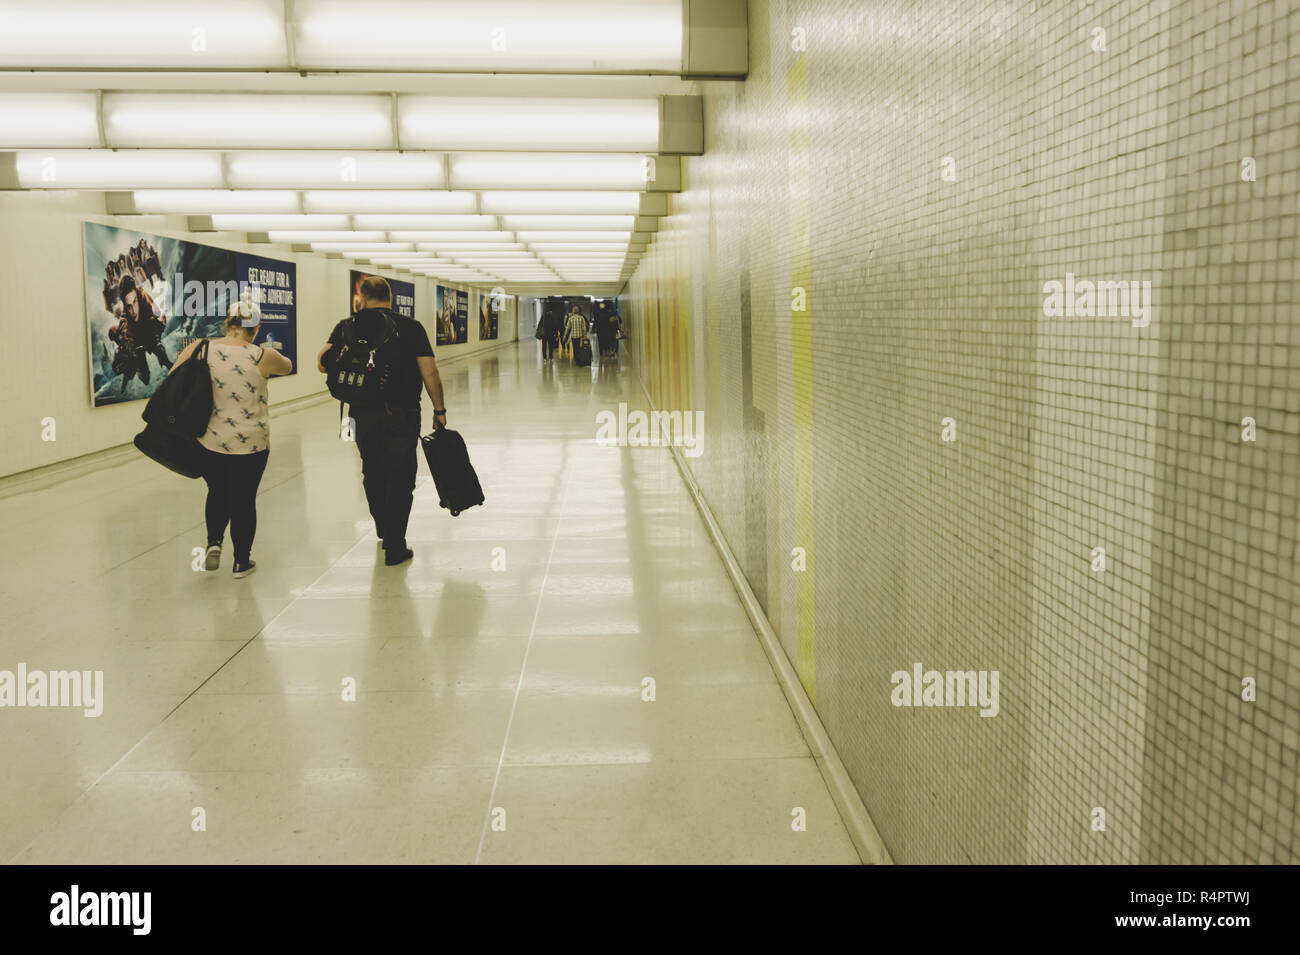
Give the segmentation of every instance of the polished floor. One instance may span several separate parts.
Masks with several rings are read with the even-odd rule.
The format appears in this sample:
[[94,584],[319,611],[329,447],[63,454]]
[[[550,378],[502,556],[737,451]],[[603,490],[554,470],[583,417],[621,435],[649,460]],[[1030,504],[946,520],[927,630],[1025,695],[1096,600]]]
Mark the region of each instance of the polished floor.
[[[595,439],[598,410],[645,406],[633,374],[611,362],[593,370],[540,363],[534,340],[444,367],[451,426],[465,435],[488,502],[454,519],[439,508],[423,462],[409,537],[416,557],[403,568],[383,567],[361,493],[355,448],[339,439],[336,406],[326,402],[273,418],[272,455],[260,493],[255,575],[235,581],[227,559],[217,574],[192,571],[192,549],[203,544],[201,487],[140,458],[0,500],[1,669],[104,670],[104,715],[54,708],[0,708],[0,859],[25,863],[856,863],[858,858],[770,667],[671,458],[663,448],[601,447]],[[791,828],[795,807],[806,811],[806,832]],[[643,701],[644,679],[654,679],[655,700]]]

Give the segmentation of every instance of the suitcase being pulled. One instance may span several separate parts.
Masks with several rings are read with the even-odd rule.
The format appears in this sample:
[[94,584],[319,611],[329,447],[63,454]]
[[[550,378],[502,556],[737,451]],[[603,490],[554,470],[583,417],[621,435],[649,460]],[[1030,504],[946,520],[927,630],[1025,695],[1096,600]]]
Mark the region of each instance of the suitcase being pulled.
[[574,362],[577,367],[585,367],[590,366],[592,359],[592,351],[589,338],[584,337],[576,340],[574,347]]
[[449,510],[451,515],[455,516],[470,507],[483,504],[485,499],[481,487],[469,458],[465,442],[458,432],[439,427],[432,434],[421,436],[421,444],[438,493],[440,506]]

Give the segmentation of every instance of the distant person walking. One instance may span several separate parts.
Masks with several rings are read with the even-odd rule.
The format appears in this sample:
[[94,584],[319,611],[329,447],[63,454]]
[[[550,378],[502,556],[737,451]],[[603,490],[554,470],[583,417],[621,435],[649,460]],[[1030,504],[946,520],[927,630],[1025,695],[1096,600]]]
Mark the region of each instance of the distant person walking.
[[379,378],[379,397],[373,404],[348,408],[355,425],[354,438],[362,462],[362,484],[387,566],[399,565],[414,556],[406,541],[417,471],[417,449],[420,437],[422,385],[433,402],[435,427],[446,426],[443,388],[428,335],[421,323],[392,311],[392,291],[387,280],[374,275],[363,280],[359,292],[361,309],[336,325],[318,356],[318,369],[329,375],[345,346],[360,340],[376,343],[372,359]]
[[602,309],[598,309],[593,322],[598,351],[602,357],[606,355],[609,349],[613,333],[608,321],[608,314]]
[[587,337],[588,333],[587,321],[582,315],[578,306],[574,306],[566,320],[562,334],[561,343],[563,349],[567,349],[571,358],[573,355],[573,347],[579,339]]
[[548,305],[544,313],[543,322],[543,361],[549,361],[553,359],[558,348],[564,321],[562,305]]
[[[257,568],[250,555],[256,529],[256,494],[269,458],[270,435],[267,381],[270,377],[292,373],[292,361],[277,351],[254,344],[262,318],[259,307],[246,297],[230,306],[222,337],[209,339],[207,359],[211,374],[214,407],[206,431],[198,440],[203,450],[203,477],[208,488],[205,509],[207,544],[204,565],[206,571],[218,570],[226,528],[230,528],[234,553],[233,576],[242,579]],[[186,361],[202,341],[191,342],[178,356],[176,364]]]

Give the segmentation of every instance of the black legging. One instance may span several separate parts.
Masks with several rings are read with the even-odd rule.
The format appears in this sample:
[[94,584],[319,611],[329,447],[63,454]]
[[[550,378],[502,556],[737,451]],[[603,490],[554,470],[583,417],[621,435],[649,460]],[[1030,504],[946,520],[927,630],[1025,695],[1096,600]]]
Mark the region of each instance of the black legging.
[[203,476],[208,488],[205,513],[209,546],[221,546],[227,526],[230,527],[235,561],[241,565],[248,562],[256,529],[256,494],[269,457],[269,450],[248,454],[224,454],[203,448]]

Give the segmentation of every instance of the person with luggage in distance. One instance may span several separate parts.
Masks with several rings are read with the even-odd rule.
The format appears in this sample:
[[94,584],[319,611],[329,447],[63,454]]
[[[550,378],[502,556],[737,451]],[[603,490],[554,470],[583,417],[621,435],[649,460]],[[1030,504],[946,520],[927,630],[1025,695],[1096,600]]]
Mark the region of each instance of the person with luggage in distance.
[[575,305],[567,319],[562,333],[561,344],[562,350],[567,348],[572,358],[576,359],[577,355],[575,349],[579,341],[587,337],[587,324],[580,312],[579,307]]
[[366,277],[359,289],[361,309],[336,325],[318,356],[318,369],[326,375],[330,394],[349,404],[348,415],[353,419],[355,443],[362,463],[363,487],[387,566],[396,566],[414,557],[405,540],[417,474],[417,449],[420,439],[422,385],[434,404],[434,429],[446,427],[443,388],[428,335],[420,322],[392,311],[392,289],[383,277]]
[[199,437],[201,474],[208,488],[205,507],[207,546],[203,567],[208,571],[218,570],[225,531],[229,525],[234,552],[233,576],[240,579],[254,572],[256,565],[250,555],[256,528],[256,494],[269,458],[270,431],[267,381],[270,377],[292,373],[292,361],[277,351],[254,344],[261,321],[260,307],[246,294],[229,308],[222,337],[191,342],[178,356],[175,365],[182,365],[205,340],[214,403],[206,430]]

